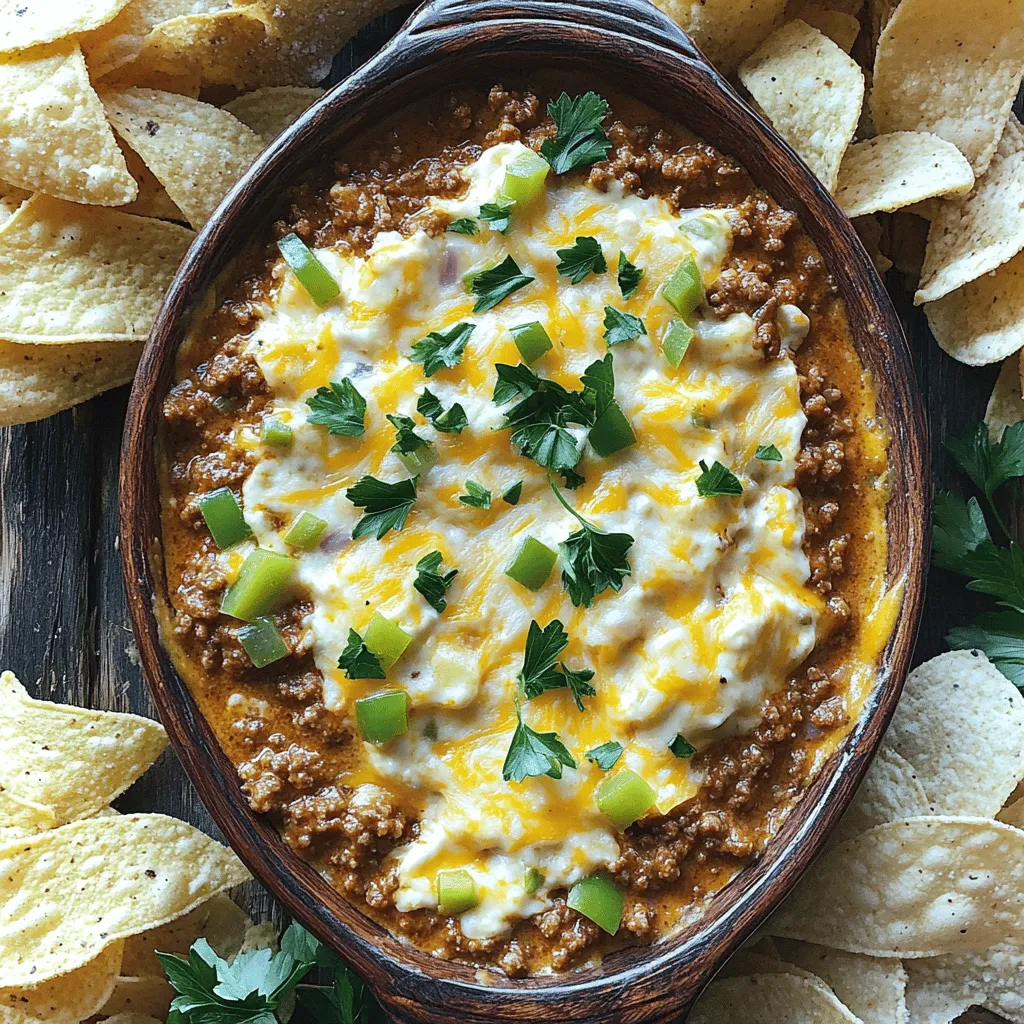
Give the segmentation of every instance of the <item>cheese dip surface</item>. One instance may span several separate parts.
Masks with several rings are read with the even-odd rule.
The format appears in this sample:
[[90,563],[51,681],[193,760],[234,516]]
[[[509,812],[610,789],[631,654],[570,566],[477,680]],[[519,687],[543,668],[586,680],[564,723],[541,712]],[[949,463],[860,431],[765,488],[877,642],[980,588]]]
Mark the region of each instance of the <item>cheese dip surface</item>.
[[883,596],[885,439],[825,268],[793,217],[754,187],[739,166],[642,107],[589,93],[495,89],[435,99],[347,151],[331,186],[303,189],[265,254],[181,353],[178,383],[165,402],[166,540],[175,657],[238,769],[251,806],[274,816],[288,842],[376,918],[430,951],[520,973],[579,966],[626,942],[649,941],[689,921],[766,841],[856,716],[892,623]]

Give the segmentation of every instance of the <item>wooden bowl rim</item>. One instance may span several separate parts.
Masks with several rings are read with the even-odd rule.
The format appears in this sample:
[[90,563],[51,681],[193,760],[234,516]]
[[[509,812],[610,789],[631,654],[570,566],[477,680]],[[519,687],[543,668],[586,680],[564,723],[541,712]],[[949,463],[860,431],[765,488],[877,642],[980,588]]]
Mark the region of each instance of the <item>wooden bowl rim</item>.
[[[786,144],[740,100],[683,33],[644,0],[599,0],[590,8],[549,0],[433,0],[417,10],[396,37],[370,62],[324,96],[261,156],[194,241],[167,293],[143,355],[131,394],[122,450],[120,532],[127,597],[144,673],[175,750],[208,809],[238,854],[296,918],[365,974],[388,1010],[400,1019],[439,1022],[458,1014],[473,1020],[549,1020],[553,1012],[572,1010],[576,1020],[633,1020],[668,1021],[690,1006],[714,972],[792,888],[845,810],[870,763],[899,698],[920,620],[930,536],[928,440],[921,400],[905,338],[892,304],[850,222]],[[154,439],[176,352],[208,292],[232,261],[231,235],[248,215],[276,204],[281,179],[297,179],[303,153],[341,124],[351,136],[363,128],[358,112],[382,103],[453,56],[478,65],[509,54],[576,66],[614,54],[638,74],[648,66],[706,89],[701,116],[729,116],[755,139],[764,167],[742,161],[758,182],[766,173],[785,174],[803,225],[820,249],[834,251],[829,268],[842,267],[839,284],[849,311],[856,304],[868,335],[857,346],[889,345],[886,358],[874,358],[879,405],[887,411],[895,478],[889,510],[905,548],[886,567],[890,584],[902,574],[905,598],[880,663],[879,678],[857,724],[824,766],[769,846],[719,894],[699,920],[671,938],[611,955],[600,966],[555,976],[481,981],[475,969],[428,956],[393,936],[328,886],[243,799],[234,770],[161,644],[156,606],[163,604],[158,469]],[[663,110],[683,97],[675,77]],[[675,120],[693,122],[672,108]]]

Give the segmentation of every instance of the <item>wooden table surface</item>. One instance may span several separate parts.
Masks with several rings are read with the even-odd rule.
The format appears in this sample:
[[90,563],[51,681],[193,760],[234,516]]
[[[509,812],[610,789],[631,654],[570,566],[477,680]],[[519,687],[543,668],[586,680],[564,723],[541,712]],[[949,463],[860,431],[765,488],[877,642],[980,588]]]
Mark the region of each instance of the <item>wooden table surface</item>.
[[[0,431],[0,670],[12,670],[35,697],[156,717],[138,663],[126,607],[117,532],[119,446],[128,391],[124,387],[47,420]],[[922,311],[914,308],[897,272],[890,271],[888,282],[910,342],[919,383],[925,397],[933,446],[932,463],[937,488],[958,489],[962,482],[940,444],[982,416],[999,367],[968,368],[947,357],[931,339]],[[170,750],[116,805],[123,811],[158,811],[182,818],[219,837],[219,833]],[[944,632],[970,615],[972,596],[943,572],[933,573],[914,663],[925,660],[944,650]],[[402,22],[401,10],[365,28],[336,60],[332,80],[360,66]],[[281,915],[270,896],[253,883],[241,900],[255,919]]]

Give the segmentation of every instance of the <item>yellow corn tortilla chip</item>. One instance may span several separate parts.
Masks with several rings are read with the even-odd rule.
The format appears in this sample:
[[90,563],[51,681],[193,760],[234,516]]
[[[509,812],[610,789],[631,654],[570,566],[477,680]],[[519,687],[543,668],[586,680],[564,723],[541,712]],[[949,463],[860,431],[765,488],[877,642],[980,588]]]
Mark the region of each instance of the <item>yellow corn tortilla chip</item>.
[[882,824],[855,838],[833,847],[815,863],[767,926],[773,935],[798,939],[871,956],[913,958],[983,949],[1019,933],[1024,924],[1024,831],[989,819],[932,816]]
[[114,342],[31,345],[0,341],[0,427],[38,420],[55,414],[132,380],[144,343]]
[[908,976],[899,959],[873,958],[799,941],[780,939],[777,946],[784,961],[804,969],[828,985],[841,1002],[865,1024],[893,1024],[907,1020],[906,992]]
[[10,792],[0,784],[0,842],[33,834],[55,827],[57,823],[56,817],[51,808],[44,805],[21,799]]
[[950,651],[919,666],[909,674],[885,741],[912,764],[935,814],[994,817],[1024,775],[1024,695],[979,651]]
[[952,1021],[971,1006],[982,1006],[1013,1024],[1024,1022],[1024,947],[1018,944],[1002,944],[983,952],[968,953],[911,961],[906,964],[909,977],[908,1002],[912,1022],[926,1024],[937,1021]]
[[201,79],[195,76],[164,73],[145,66],[137,60],[124,65],[104,76],[100,84],[107,89],[121,89],[133,87],[142,87],[189,96],[198,100],[201,90]]
[[175,271],[194,235],[183,226],[94,207],[72,204],[38,194],[22,206],[0,231],[0,290],[5,297],[0,309],[0,339],[32,343],[144,339]]
[[807,1024],[858,1024],[857,1019],[821,981],[791,973],[774,973],[730,978],[713,981],[701,996],[687,1019],[688,1024]]
[[881,32],[875,59],[870,103],[876,130],[881,134],[905,130],[931,132],[954,144],[968,159],[977,177],[985,172],[997,146],[1024,73],[1024,48],[1019,44],[1024,30],[1024,8],[1010,0],[983,0],[968,4],[953,0],[902,0]]
[[282,87],[268,87],[244,94],[224,105],[224,108],[268,143],[296,120],[302,112],[323,95],[323,89],[286,86]]
[[1024,151],[1018,149],[1015,131],[1008,128],[987,170],[971,193],[958,201],[937,203],[932,216],[921,280],[914,299],[915,304],[934,301],[1003,264],[1024,249]]
[[[103,1016],[110,1016],[123,1013],[130,1013],[154,1017],[161,1021],[166,1020],[175,993],[166,979],[154,974],[142,976],[121,976],[116,979],[109,997],[98,1012]],[[160,946],[161,952],[171,952]]]
[[152,764],[167,746],[167,736],[161,724],[135,715],[84,709],[15,696],[5,689],[0,691],[0,784],[14,797],[51,808],[59,824],[85,817],[105,807],[134,783]]
[[124,944],[121,940],[108,946],[95,958],[84,965],[32,988],[0,988],[0,1024],[28,1024],[42,1020],[48,1024],[75,1024],[99,1012],[115,990]]
[[120,139],[118,141],[121,146],[129,171],[138,184],[138,196],[132,203],[120,208],[120,212],[168,220],[184,221],[185,217],[171,200],[163,186],[146,166],[139,155]]
[[814,3],[807,3],[794,16],[817,29],[829,38],[846,53],[850,52],[860,32],[860,22],[853,14],[820,6]]
[[954,358],[969,365],[984,365],[1000,361],[1024,347],[1024,253],[1020,253],[994,270],[933,302],[925,303],[924,308],[932,333],[942,349]]
[[826,188],[834,191],[843,155],[854,135],[864,95],[864,75],[860,68],[838,46],[819,31],[798,19],[777,30],[739,68],[739,78],[775,128],[797,152]]
[[100,26],[113,19],[129,0],[25,0],[0,0],[0,52],[11,53],[59,40]]
[[1024,421],[1024,398],[1018,356],[1014,355],[1005,360],[987,405],[985,416],[985,422],[989,430],[990,439],[995,443],[1000,440],[1007,426]]
[[782,21],[786,5],[785,0],[704,0],[655,0],[656,6],[678,23],[716,66],[725,73],[730,73],[765,40]]
[[921,132],[896,132],[851,145],[842,160],[835,195],[836,201],[851,218],[877,212],[888,212],[937,195],[962,194],[970,190],[974,182],[974,176],[969,164],[956,147],[935,135]]
[[103,114],[103,108],[89,80],[80,48],[73,40],[33,49],[22,55],[0,57],[0,177],[21,188],[80,203],[114,206],[132,201],[137,190]]
[[249,874],[232,852],[188,824],[156,813],[82,820],[27,839],[9,842],[0,847],[0,984],[10,987],[46,981],[88,962],[112,942],[159,926],[187,913],[220,891],[249,880]]
[[201,227],[230,189],[264,148],[263,140],[228,112],[188,97],[139,88],[118,91],[101,90],[108,116],[118,132],[137,153],[164,187],[171,199],[195,228]]
[[837,836],[842,839],[852,838],[881,823],[930,813],[929,800],[913,766],[899,753],[886,744],[880,748],[851,805],[837,830]]

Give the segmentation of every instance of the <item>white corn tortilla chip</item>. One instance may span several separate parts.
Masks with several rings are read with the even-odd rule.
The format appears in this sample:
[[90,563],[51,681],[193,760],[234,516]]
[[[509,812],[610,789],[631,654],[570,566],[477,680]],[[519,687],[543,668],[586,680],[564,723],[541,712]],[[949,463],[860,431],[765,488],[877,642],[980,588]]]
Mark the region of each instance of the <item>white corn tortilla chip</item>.
[[224,105],[224,108],[268,143],[296,120],[302,112],[323,95],[322,89],[286,86],[262,88],[242,95]]
[[902,1024],[907,1018],[906,995],[907,975],[899,959],[874,958],[794,940],[780,939],[777,944],[783,960],[804,969],[825,982],[842,1002],[865,1024]]
[[911,961],[906,966],[909,977],[908,1000],[913,1024],[948,1024],[972,1005],[980,1005],[1013,1024],[1024,1024],[1024,945],[1001,944],[983,952],[964,953]]
[[13,53],[36,46],[60,40],[97,27],[112,20],[129,0],[0,0],[0,52]]
[[22,206],[0,231],[0,290],[6,298],[0,309],[0,339],[33,343],[145,339],[163,296],[194,234],[181,226],[106,209],[72,204],[38,194]]
[[42,982],[88,962],[114,941],[151,929],[185,914],[215,894],[249,879],[249,875],[233,853],[191,826],[163,815],[144,814],[82,820],[26,839],[0,845],[0,984],[9,987]]
[[822,981],[790,973],[775,973],[729,978],[713,981],[701,996],[687,1019],[687,1024],[858,1024],[857,1018],[839,1000]]
[[33,834],[55,827],[57,823],[56,818],[51,808],[16,797],[0,785],[0,842]]
[[[140,976],[124,975],[117,978],[109,997],[102,1006],[99,1012],[103,1017],[124,1013],[129,1013],[150,1016],[162,1021],[167,1019],[171,1002],[176,994],[165,977],[154,974]],[[160,952],[172,952],[161,945]]]
[[263,140],[228,112],[188,97],[139,88],[117,91],[102,91],[101,96],[109,118],[125,141],[137,152],[193,227],[200,228],[230,189],[264,148]]
[[881,823],[930,813],[929,801],[913,766],[888,744],[884,744],[879,750],[854,799],[837,829],[837,837],[844,839],[852,838]]
[[915,304],[934,301],[1001,265],[1024,249],[1024,151],[1017,149],[1015,134],[1008,128],[988,168],[969,195],[959,200],[936,204],[932,218],[920,284],[914,298]]
[[968,159],[977,177],[984,173],[997,146],[1024,73],[1024,48],[1019,44],[1024,30],[1024,8],[1009,0],[982,0],[968,4],[952,0],[902,0],[881,32],[875,59],[870,103],[876,131],[881,134],[905,130],[933,132],[955,145]]
[[875,212],[889,212],[938,195],[961,194],[969,191],[975,180],[969,164],[956,147],[935,135],[916,132],[898,132],[877,137],[849,146],[841,164],[835,196],[837,202],[851,218]]
[[924,308],[932,333],[942,349],[958,361],[975,366],[999,362],[1024,347],[1024,253],[1020,253],[994,270],[933,302],[925,303]]
[[770,933],[873,956],[915,958],[985,948],[1018,933],[1024,925],[1024,832],[990,819],[931,816],[883,824],[832,848],[816,862],[767,926]]
[[999,442],[1007,426],[1024,421],[1024,397],[1019,367],[1019,358],[1015,355],[1005,360],[987,405],[985,416],[985,422],[989,429],[990,439],[994,442]]
[[807,3],[799,9],[795,16],[823,33],[845,52],[849,53],[860,32],[860,22],[853,14],[812,3]]
[[136,188],[103,114],[103,108],[89,80],[82,54],[74,39],[30,50],[23,54],[0,56],[0,176],[12,185],[75,202],[111,206],[125,204],[135,198]]
[[978,651],[950,651],[919,666],[910,673],[885,740],[914,766],[934,813],[994,817],[1024,774],[1024,696]]
[[740,66],[739,77],[774,127],[797,152],[830,192],[835,189],[842,157],[854,135],[864,95],[864,75],[860,68],[833,42],[816,29],[797,19],[778,29]]
[[145,165],[137,153],[119,139],[120,144],[129,171],[138,184],[138,197],[131,203],[119,208],[119,212],[130,213],[140,216],[169,220],[184,221],[185,217],[170,199],[162,185]]

